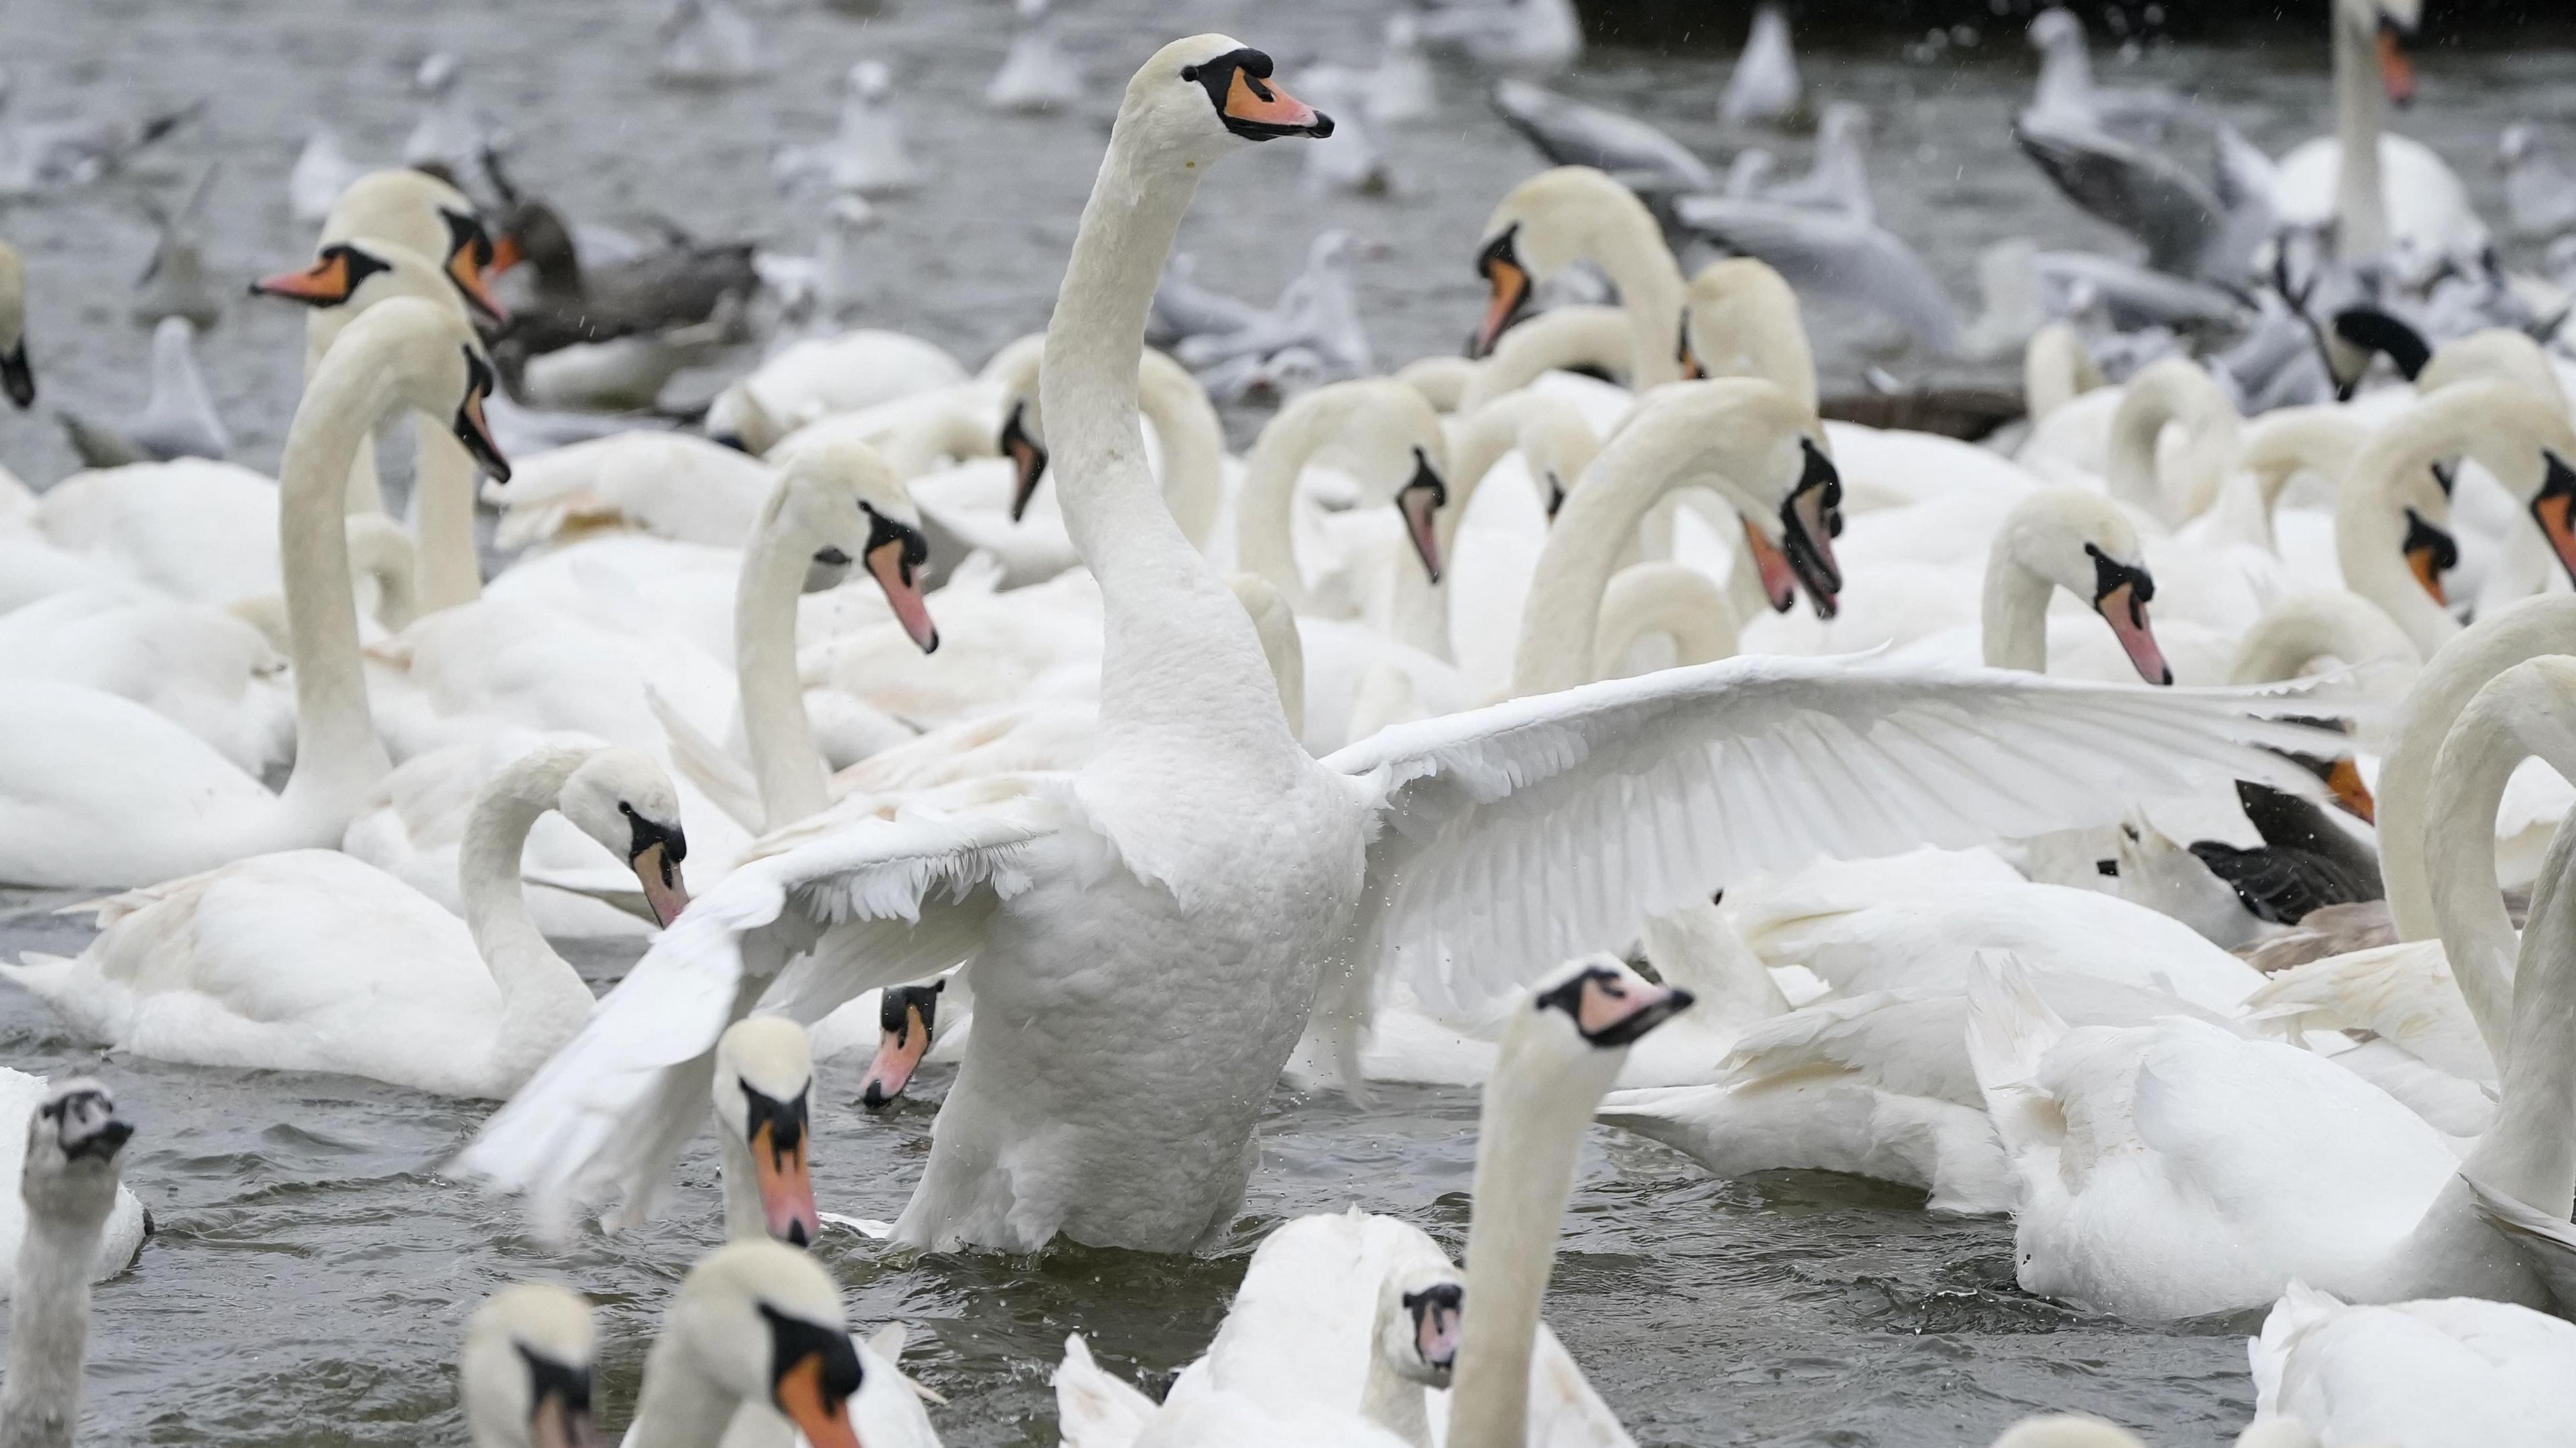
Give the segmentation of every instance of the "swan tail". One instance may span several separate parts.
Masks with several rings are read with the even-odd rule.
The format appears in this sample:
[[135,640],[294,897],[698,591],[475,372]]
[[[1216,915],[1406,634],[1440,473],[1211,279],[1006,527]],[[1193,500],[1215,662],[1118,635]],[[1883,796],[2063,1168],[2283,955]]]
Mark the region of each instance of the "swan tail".
[[1067,1338],[1064,1356],[1052,1379],[1057,1401],[1062,1448],[1125,1448],[1139,1439],[1157,1407],[1145,1394],[1100,1368],[1079,1333]]
[[764,831],[767,821],[752,774],[689,721],[660,691],[647,683],[645,693],[648,705],[667,737],[672,763],[735,821],[756,835]]
[[2027,968],[2013,955],[1980,953],[1970,966],[1967,1044],[1970,1063],[1989,1114],[2008,1154],[2062,1133],[2062,1120],[2054,1101],[2038,1080],[2042,1059],[2069,1029],[2039,994]]

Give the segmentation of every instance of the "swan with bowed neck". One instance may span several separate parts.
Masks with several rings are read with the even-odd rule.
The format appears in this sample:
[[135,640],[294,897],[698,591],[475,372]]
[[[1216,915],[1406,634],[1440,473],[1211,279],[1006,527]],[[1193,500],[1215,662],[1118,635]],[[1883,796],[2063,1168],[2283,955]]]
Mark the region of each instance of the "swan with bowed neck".
[[[1205,168],[1248,140],[1328,131],[1330,124],[1269,82],[1269,57],[1213,34],[1167,45],[1129,83],[1051,322],[1041,383],[1065,519],[1103,598],[1099,747],[1078,772],[994,778],[802,823],[697,901],[567,1046],[466,1148],[458,1169],[531,1194],[542,1219],[619,1201],[637,1211],[672,1169],[664,1103],[703,1098],[716,1036],[754,1003],[809,1021],[870,987],[917,979],[969,956],[979,1024],[939,1117],[925,1174],[894,1230],[906,1244],[1033,1249],[1060,1235],[1095,1244],[1184,1251],[1233,1220],[1252,1165],[1252,1128],[1333,967],[1324,1017],[1334,1035],[1354,1038],[1387,961],[1422,962],[1416,985],[1447,1010],[1500,999],[1584,946],[1630,937],[1642,921],[1768,863],[2101,822],[2108,799],[2171,788],[2178,776],[2267,770],[2252,741],[2285,737],[2237,701],[1841,662],[1743,661],[1672,671],[1396,727],[1319,762],[1291,734],[1250,619],[1173,523],[1142,460],[1134,390],[1146,311],[1178,223]],[[1956,749],[2023,757],[2046,748],[2097,753],[2081,787],[2016,776],[2010,788],[1948,764]],[[1718,444],[1749,496],[1793,496],[1808,463],[1791,437]],[[1823,801],[1876,798],[1865,815]],[[2151,762],[2130,735],[2157,734]]]
[[[822,806],[822,772],[799,696],[794,660],[797,599],[810,568],[819,558],[861,568],[883,593],[915,651],[936,647],[938,638],[912,576],[922,548],[909,498],[872,451],[857,443],[813,447],[782,469],[734,570],[732,672],[663,632],[628,632],[494,588],[484,599],[430,616],[380,648],[390,682],[407,686],[415,732],[453,730],[465,738],[415,754],[394,771],[347,828],[343,847],[445,901],[462,822],[455,805],[498,763],[492,737],[520,730],[571,730],[653,752],[693,779],[709,772],[680,764],[693,754],[724,758],[707,740],[737,711],[749,736],[756,777],[717,803],[693,784],[682,796],[712,858],[729,864],[749,842],[736,818],[793,820]],[[542,840],[536,859],[556,881],[605,865],[594,848],[559,830]],[[596,913],[574,907],[552,919],[597,934]]]
[[350,1074],[447,1095],[502,1097],[513,1089],[588,1015],[593,999],[581,977],[539,935],[520,896],[516,866],[531,824],[554,809],[628,864],[657,918],[667,924],[687,901],[678,876],[686,848],[670,783],[650,760],[629,750],[554,746],[524,756],[480,791],[459,860],[464,922],[387,874],[334,851],[302,850],[264,855],[98,902],[103,933],[76,959],[28,954],[0,974],[42,999],[81,1035],[133,1056],[186,1063]]
[[1469,347],[1473,358],[1489,355],[1530,302],[1537,287],[1581,259],[1600,267],[1615,288],[1630,329],[1630,352],[1622,374],[1637,394],[1682,375],[1678,356],[1684,306],[1684,279],[1652,216],[1633,192],[1592,167],[1560,166],[1524,180],[1507,193],[1483,226],[1476,254],[1476,267],[1488,286],[1487,308]]
[[0,879],[31,885],[145,885],[271,850],[335,844],[363,797],[389,769],[367,706],[340,493],[348,462],[379,420],[399,406],[419,409],[459,433],[496,473],[507,474],[481,425],[479,404],[492,376],[464,323],[415,299],[398,298],[373,308],[349,329],[309,388],[289,432],[280,491],[280,541],[297,697],[298,758],[283,795],[274,795],[183,728],[129,700],[41,682],[13,687],[0,702]]
[[26,1212],[24,1236],[16,1245],[16,1269],[5,1380],[0,1380],[0,1437],[16,1448],[71,1448],[79,1415],[80,1382],[90,1320],[91,1270],[121,1195],[119,1154],[132,1133],[104,1086],[93,1080],[74,1078],[48,1088],[26,1119],[15,1194]]
[[2571,1066],[2566,1039],[2570,933],[2576,930],[2576,831],[2554,841],[2516,970],[2486,847],[2503,778],[2534,749],[2564,767],[2576,759],[2563,722],[2576,664],[2553,656],[2514,666],[2481,689],[2452,728],[2435,775],[2426,860],[2454,974],[2503,1065],[2495,1119],[2462,1160],[2453,1143],[2373,1086],[2295,1048],[2229,1038],[2177,1021],[2107,1033],[2067,1032],[2010,971],[1981,982],[1971,1021],[1971,1056],[2023,1188],[2016,1238],[2023,1287],[2129,1315],[2176,1316],[2257,1305],[2301,1279],[2354,1301],[2462,1294],[2530,1305],[2547,1301],[2545,1278],[2484,1213],[2470,1186],[2560,1221],[2576,1201],[2576,1162],[2562,1125]]
[[863,1448],[853,1425],[857,1401],[869,1388],[870,1375],[851,1337],[837,1289],[828,1273],[804,1251],[765,1239],[729,1243],[703,1256],[682,1282],[648,1354],[624,1448],[716,1448],[736,1414],[747,1405],[767,1406],[786,1418],[813,1448]]

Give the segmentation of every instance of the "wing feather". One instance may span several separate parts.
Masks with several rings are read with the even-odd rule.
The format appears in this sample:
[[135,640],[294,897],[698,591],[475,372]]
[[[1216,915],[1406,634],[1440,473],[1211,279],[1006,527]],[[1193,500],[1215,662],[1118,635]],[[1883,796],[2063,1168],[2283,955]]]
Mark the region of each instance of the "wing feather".
[[[1928,667],[1879,660],[1762,658],[1670,670],[1391,728],[1327,758],[1327,766],[1362,778],[1380,801],[1380,832],[1370,854],[1370,891],[1348,962],[1361,981],[1400,968],[1431,1008],[1464,1022],[1486,1017],[1516,988],[1567,956],[1632,940],[1647,916],[1668,911],[1756,870],[1791,868],[1821,856],[1868,857],[2109,823],[2134,804],[2251,778],[2298,790],[2299,770],[2266,748],[2317,748],[2310,730],[2269,716],[2319,706],[2277,691],[2194,691],[2085,683],[2003,671]],[[1330,1009],[1364,1015],[1366,990],[1345,980]]]
[[919,978],[971,955],[989,911],[1029,885],[1030,850],[1062,822],[1064,807],[1048,776],[1006,776],[915,795],[899,803],[852,802],[763,842],[775,852],[750,860],[690,905],[573,1037],[485,1126],[452,1163],[459,1172],[526,1195],[540,1228],[560,1234],[580,1211],[620,1202],[612,1227],[647,1216],[667,1190],[673,1160],[706,1118],[713,1047],[725,1029],[759,1005],[810,1020],[869,988]]

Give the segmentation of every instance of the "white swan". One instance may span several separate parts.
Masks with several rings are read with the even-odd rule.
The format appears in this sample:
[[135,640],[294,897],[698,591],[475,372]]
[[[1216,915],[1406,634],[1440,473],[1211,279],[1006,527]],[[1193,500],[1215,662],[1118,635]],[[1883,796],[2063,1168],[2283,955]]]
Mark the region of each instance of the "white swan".
[[[150,1215],[127,1186],[116,1186],[114,1202],[101,1225],[96,1249],[91,1258],[91,1280],[107,1280],[133,1264],[152,1228]],[[0,1276],[0,1296],[9,1295],[17,1279],[23,1244],[29,1238],[30,1220],[20,1178],[25,1158],[19,1153],[0,1151],[0,1257],[5,1257],[5,1276]],[[29,1138],[32,1147],[42,1110],[75,1089],[77,1084],[67,1080],[59,1092],[46,1079],[0,1067],[0,1123],[19,1126],[16,1136]],[[24,1190],[38,1193],[46,1189],[42,1183],[29,1183]]]
[[0,1381],[0,1437],[16,1448],[71,1448],[79,1415],[81,1378],[89,1325],[92,1269],[121,1196],[119,1155],[133,1132],[103,1085],[77,1077],[51,1086],[28,1115],[15,1192],[28,1216],[17,1244],[5,1381]]
[[1634,193],[1594,168],[1562,165],[1522,181],[1503,197],[1484,224],[1475,262],[1488,287],[1488,305],[1471,341],[1470,356],[1486,357],[1531,301],[1536,287],[1579,259],[1600,267],[1616,288],[1631,329],[1632,349],[1624,375],[1637,392],[1679,377],[1684,280],[1651,215]]
[[486,1300],[466,1323],[459,1361],[459,1397],[475,1448],[565,1448],[594,1442],[596,1335],[587,1301],[568,1288],[549,1283],[521,1283],[505,1287]]
[[856,329],[828,337],[800,339],[768,359],[747,376],[727,387],[710,406],[704,425],[708,436],[759,456],[797,429],[836,413],[851,412],[918,393],[968,381],[966,370],[942,348],[901,333],[876,329]]
[[2491,820],[2503,780],[2528,750],[2570,762],[2562,721],[2576,666],[2555,656],[2523,663],[2490,682],[2465,709],[2442,750],[2425,853],[2453,973],[2504,1067],[2495,1120],[2461,1162],[2453,1143],[2376,1088],[2290,1047],[2244,1042],[2177,1021],[2096,1036],[2065,1033],[2012,970],[1980,979],[1969,1039],[1981,1083],[2023,1186],[2016,1244],[2024,1288],[2134,1315],[2173,1316],[2261,1303],[2300,1279],[2355,1301],[2466,1294],[2528,1304],[2547,1301],[2545,1279],[2482,1214],[2468,1183],[2555,1219],[2576,1196],[2576,1169],[2549,1103],[2564,1092],[2567,971],[2576,832],[2553,841],[2518,970],[2507,966],[2513,940],[2492,891]]
[[2337,132],[2302,144],[2280,158],[2273,202],[2281,221],[2312,226],[2333,219],[2342,255],[2358,260],[2373,257],[2393,246],[2406,246],[2425,256],[2473,255],[2489,234],[2473,209],[2461,181],[2438,155],[2418,141],[2381,131],[2386,103],[2408,104],[2414,96],[2414,74],[2404,48],[2421,18],[2421,0],[2334,0],[2329,21]]
[[837,1289],[828,1273],[806,1252],[764,1239],[728,1243],[703,1257],[682,1282],[644,1364],[643,1380],[623,1448],[717,1448],[738,1411],[747,1405],[766,1406],[785,1418],[812,1448],[885,1448],[863,1443],[856,1432],[857,1400],[871,1388],[911,1395],[897,1373],[869,1373],[851,1336]]
[[2350,1306],[2332,1295],[2293,1281],[2249,1344],[2258,1422],[2287,1420],[2303,1425],[2330,1443],[2473,1443],[2499,1448],[2545,1448],[2576,1438],[2576,1410],[2561,1388],[2576,1369],[2576,1324],[2525,1307],[2462,1297]]
[[[1330,123],[1268,83],[1269,57],[1212,34],[1166,45],[1130,82],[1049,333],[1042,383],[1066,519],[1104,600],[1100,748],[1076,774],[983,779],[855,820],[822,815],[714,888],[658,943],[577,1039],[463,1153],[459,1168],[533,1194],[541,1219],[646,1190],[670,1169],[658,1122],[703,1091],[713,1039],[807,943],[821,945],[770,1003],[807,1020],[871,986],[917,979],[970,954],[979,1025],[941,1114],[926,1175],[894,1231],[904,1243],[1035,1248],[1059,1234],[1098,1244],[1182,1250],[1232,1218],[1247,1177],[1251,1127],[1314,1004],[1320,963],[1346,960],[1325,1019],[1345,1037],[1359,1027],[1383,961],[1419,962],[1414,983],[1436,1008],[1497,999],[1553,964],[1768,863],[2100,821],[2109,798],[2169,789],[2177,773],[2268,771],[2260,751],[2222,739],[2279,738],[2237,699],[2085,688],[2042,680],[1766,659],[1675,670],[1390,729],[1319,762],[1290,733],[1251,621],[1173,524],[1141,459],[1134,391],[1145,311],[1174,231],[1203,170],[1247,140],[1328,130]],[[1705,466],[1750,470],[1744,492],[1791,497],[1809,465],[1794,433],[1751,428],[1706,442]],[[2009,765],[2064,750],[2086,756],[2082,787]],[[1943,761],[1964,756],[2010,768],[2011,785]],[[1795,527],[1819,528],[1818,498],[1797,497]],[[1761,382],[1697,384],[1777,393]]]
[[184,729],[128,700],[40,682],[12,687],[0,701],[0,879],[31,885],[147,885],[269,850],[334,844],[360,800],[389,767],[367,709],[340,501],[349,462],[379,419],[400,405],[428,412],[440,426],[452,426],[496,476],[507,474],[478,417],[493,375],[464,323],[424,302],[397,297],[357,320],[310,385],[288,436],[279,520],[298,708],[298,760],[283,795],[274,795]]
[[667,925],[687,901],[679,873],[687,849],[670,783],[649,759],[628,750],[554,746],[522,757],[479,791],[459,861],[465,920],[376,869],[331,850],[266,854],[100,902],[102,933],[77,959],[28,954],[0,975],[41,998],[83,1036],[140,1058],[348,1074],[448,1095],[499,1097],[514,1089],[591,1010],[591,990],[534,928],[519,894],[517,864],[530,826],[549,809],[558,810],[630,866],[655,916]]

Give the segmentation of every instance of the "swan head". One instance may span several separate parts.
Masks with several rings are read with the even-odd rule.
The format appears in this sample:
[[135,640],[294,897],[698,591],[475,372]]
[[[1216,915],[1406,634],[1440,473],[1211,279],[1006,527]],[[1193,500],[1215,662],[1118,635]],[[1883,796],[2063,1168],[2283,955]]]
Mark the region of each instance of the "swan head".
[[2407,47],[2417,35],[2422,16],[2423,0],[2335,0],[2335,25],[2358,45],[2373,48],[2385,93],[2390,102],[2401,107],[2412,103],[2417,82]]
[[1515,1036],[1542,1061],[1584,1064],[1607,1080],[1614,1077],[1629,1045],[1691,1005],[1694,998],[1688,990],[1649,982],[1616,957],[1597,953],[1567,963],[1541,979],[1506,1034],[1506,1049],[1511,1050]]
[[861,1101],[872,1112],[888,1106],[902,1093],[932,1044],[938,1001],[946,983],[944,978],[930,983],[885,988],[881,995],[880,1016],[881,1036],[879,1048],[861,1080]]
[[27,358],[23,334],[25,309],[24,264],[20,253],[6,243],[0,241],[0,391],[4,391],[14,405],[22,409],[31,406],[36,396],[35,380]]
[[2554,397],[2517,381],[2492,376],[2450,385],[2418,402],[2412,410],[2382,431],[2400,435],[2407,454],[2399,459],[2398,493],[2419,498],[2429,521],[2448,521],[2447,485],[2437,490],[2424,481],[2428,463],[2463,453],[2481,464],[2525,509],[2571,578],[2576,578],[2576,429]]
[[712,1095],[715,1114],[723,1130],[748,1153],[766,1228],[772,1238],[800,1248],[811,1245],[820,1228],[811,1182],[809,1152],[813,1072],[809,1040],[802,1026],[780,1017],[750,1017],[731,1026],[718,1041]]
[[453,298],[441,303],[397,295],[370,307],[343,326],[328,355],[369,353],[387,363],[391,396],[405,406],[446,422],[467,452],[496,483],[506,483],[512,472],[491,433],[483,405],[496,387],[496,375],[490,360]]
[[2013,565],[2085,601],[2108,624],[2140,677],[2150,684],[2170,684],[2173,676],[2149,623],[2148,606],[2156,590],[2135,528],[2113,503],[2097,494],[2071,487],[2036,490],[2008,513],[1995,544],[1988,572]]
[[457,303],[495,325],[508,321],[508,312],[484,283],[476,256],[490,253],[478,229],[460,240],[442,265],[425,260],[426,254],[394,242],[371,238],[325,242],[309,267],[265,277],[250,283],[250,294],[297,301],[318,310],[352,316],[377,301],[397,295]]
[[28,1119],[20,1193],[31,1215],[81,1224],[102,1223],[112,1208],[121,1168],[120,1154],[134,1128],[120,1117],[107,1086],[89,1077],[74,1077],[53,1081]]
[[417,170],[401,168],[370,173],[353,182],[335,203],[322,228],[320,245],[363,239],[400,246],[421,257],[434,258],[474,307],[495,322],[506,321],[506,313],[491,296],[486,276],[505,270],[510,259],[501,255],[473,203],[453,186]]
[[1126,88],[1115,131],[1142,137],[1190,170],[1210,164],[1239,144],[1289,136],[1330,137],[1333,121],[1274,83],[1272,57],[1224,35],[1210,33],[1179,39],[1161,48],[1136,73]]
[[1339,467],[1360,484],[1364,500],[1395,505],[1407,537],[1431,581],[1438,582],[1443,572],[1444,539],[1455,525],[1444,527],[1449,461],[1448,440],[1437,412],[1417,389],[1392,379],[1370,378],[1334,384],[1307,392],[1279,418],[1289,420],[1291,435],[1312,424],[1323,439],[1307,460]]
[[1488,287],[1487,309],[1470,340],[1468,356],[1479,359],[1489,355],[1504,332],[1526,314],[1537,285],[1595,252],[1595,237],[1614,225],[1633,230],[1641,221],[1648,234],[1656,234],[1653,219],[1630,190],[1594,167],[1560,165],[1528,178],[1508,191],[1486,222],[1476,253],[1476,271]]
[[1444,1263],[1391,1273],[1382,1284],[1378,1314],[1376,1351],[1402,1378],[1426,1387],[1449,1388],[1462,1335],[1464,1287],[1456,1270]]
[[755,1239],[727,1244],[704,1256],[683,1283],[663,1332],[710,1385],[739,1399],[767,1403],[792,1422],[814,1448],[861,1448],[848,1401],[859,1393],[864,1375],[835,1286],[826,1272],[809,1254],[773,1241]]
[[463,1405],[474,1441],[512,1448],[596,1448],[599,1441],[593,1414],[595,1334],[589,1303],[577,1293],[554,1284],[530,1283],[506,1287],[487,1300],[467,1323],[460,1363]]
[[681,870],[687,849],[676,792],[666,773],[651,757],[631,748],[612,746],[597,750],[578,766],[559,789],[555,807],[578,828],[625,861],[636,876],[658,925],[668,927],[686,906],[688,898]]
[[814,561],[829,568],[860,564],[878,584],[895,616],[915,645],[925,653],[936,652],[940,639],[924,598],[918,575],[928,560],[928,546],[920,515],[911,494],[873,446],[855,439],[828,437],[792,450],[773,501],[776,515],[763,526],[782,528],[815,542]]

